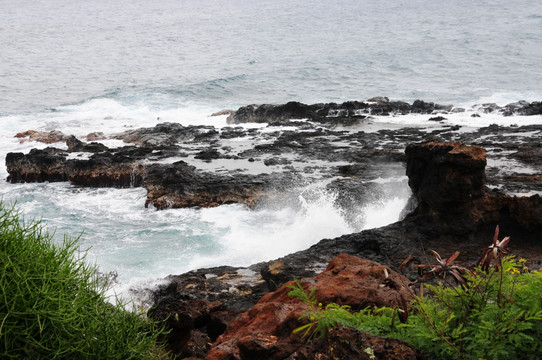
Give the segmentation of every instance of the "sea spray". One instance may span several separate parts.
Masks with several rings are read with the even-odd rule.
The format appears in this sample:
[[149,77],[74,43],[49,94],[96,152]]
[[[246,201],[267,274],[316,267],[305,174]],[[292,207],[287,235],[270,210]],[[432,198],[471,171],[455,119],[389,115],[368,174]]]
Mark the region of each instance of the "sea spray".
[[256,262],[270,260],[297,251],[305,249],[323,238],[339,236],[352,231],[343,214],[343,210],[335,205],[335,194],[326,190],[324,183],[315,183],[296,190],[279,201],[268,201],[258,206],[254,211],[239,205],[230,205],[212,209],[203,210],[203,219],[214,222],[214,227],[228,229],[226,235],[219,241],[224,251],[218,258],[194,259],[196,263],[201,264],[210,262],[216,264],[249,265]]

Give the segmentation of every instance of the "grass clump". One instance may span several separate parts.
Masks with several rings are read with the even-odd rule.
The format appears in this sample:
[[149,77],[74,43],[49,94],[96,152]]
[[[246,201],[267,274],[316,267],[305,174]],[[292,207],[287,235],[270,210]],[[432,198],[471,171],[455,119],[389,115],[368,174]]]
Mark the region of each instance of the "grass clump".
[[50,233],[38,222],[24,222],[13,207],[7,207],[0,201],[0,359],[150,359],[163,357],[164,352],[156,340],[163,331],[157,325],[138,314],[127,311],[124,304],[110,305],[105,295],[106,285],[98,281],[96,268],[86,263],[78,248],[78,238],[72,239],[65,237],[61,246],[55,244]]
[[[288,294],[299,298],[309,306],[309,310],[302,317],[306,324],[295,330],[310,338],[317,335],[324,336],[328,329],[339,325],[350,326],[369,333],[403,340],[431,358],[476,360],[483,359],[542,359],[542,314],[542,270],[528,271],[524,260],[516,260],[510,256],[505,256],[504,247],[510,239],[497,240],[498,228],[493,243],[486,249],[477,265],[471,270],[452,265],[459,252],[444,260],[436,253],[437,265],[420,266],[431,269],[428,274],[444,277],[451,272],[456,284],[439,281],[437,285],[421,284],[420,294],[410,305],[407,319],[401,309],[369,308],[352,314],[349,307],[330,304],[325,307],[317,303],[313,290],[307,293],[298,282]],[[402,322],[396,321],[399,314]]]

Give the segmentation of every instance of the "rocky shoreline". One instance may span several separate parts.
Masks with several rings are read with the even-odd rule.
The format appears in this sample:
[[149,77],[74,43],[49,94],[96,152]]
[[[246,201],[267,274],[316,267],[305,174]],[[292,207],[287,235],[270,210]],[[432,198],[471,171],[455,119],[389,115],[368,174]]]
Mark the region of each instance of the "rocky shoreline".
[[[215,359],[259,358],[304,358],[293,353],[314,354],[314,350],[301,350],[302,342],[289,342],[287,348],[281,339],[290,337],[292,323],[278,332],[276,324],[267,327],[261,322],[259,335],[234,335],[234,329],[244,327],[253,306],[287,306],[284,299],[265,305],[262,298],[272,291],[284,292],[284,284],[293,279],[315,279],[335,257],[347,254],[376,262],[392,271],[399,269],[409,282],[417,281],[419,274],[410,264],[428,263],[425,249],[434,249],[445,256],[461,249],[461,262],[472,263],[489,241],[496,225],[501,226],[501,233],[512,237],[511,248],[514,253],[527,259],[530,265],[538,268],[542,263],[542,150],[540,143],[542,125],[518,126],[493,125],[466,132],[458,125],[446,124],[446,115],[465,110],[422,101],[411,104],[376,98],[366,102],[309,105],[295,103],[243,107],[229,114],[229,124],[264,123],[259,128],[194,126],[166,123],[149,128],[129,130],[121,134],[89,134],[85,142],[65,134],[28,132],[18,134],[22,141],[29,139],[50,143],[65,142],[67,147],[49,147],[43,150],[32,149],[28,154],[11,153],[5,158],[10,182],[68,181],[79,186],[106,187],[144,187],[147,191],[146,205],[160,209],[197,206],[206,207],[237,202],[253,207],[270,199],[279,201],[307,183],[320,182],[339,195],[335,199],[346,209],[382,190],[376,178],[393,178],[399,184],[407,181],[412,193],[409,211],[402,221],[383,227],[323,240],[308,249],[271,261],[243,268],[225,267],[202,269],[168,277],[166,284],[155,291],[152,317],[167,319],[172,330],[169,340],[171,349],[182,356]],[[431,126],[369,130],[372,116],[407,114],[425,114]],[[542,115],[542,103],[519,102],[502,107],[491,104],[479,105],[477,115],[494,112],[504,115]],[[95,141],[107,138],[121,140],[128,145],[118,148],[109,148]],[[345,289],[335,284],[328,287],[338,296]],[[286,348],[291,349],[289,355],[277,350]]]

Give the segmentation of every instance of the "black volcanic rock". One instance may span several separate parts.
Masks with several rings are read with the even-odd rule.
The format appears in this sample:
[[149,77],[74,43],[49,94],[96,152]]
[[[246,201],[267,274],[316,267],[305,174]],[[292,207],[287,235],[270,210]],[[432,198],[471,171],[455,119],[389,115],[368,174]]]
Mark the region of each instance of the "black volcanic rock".
[[58,149],[52,148],[47,148],[43,150],[33,149],[26,155],[22,153],[8,153],[6,157],[6,166],[9,174],[7,181],[13,183],[36,182],[43,182],[47,181],[51,182],[66,181],[68,178],[66,167],[66,158],[67,154]]
[[68,152],[87,152],[94,153],[108,151],[108,147],[100,143],[92,142],[88,144],[78,140],[75,136],[71,135],[66,140],[66,144],[68,147]]
[[148,191],[145,207],[151,205],[159,209],[186,207],[213,207],[225,204],[236,203],[242,203],[252,207],[256,205],[261,199],[277,194],[288,188],[288,185],[295,181],[295,177],[288,174],[267,174],[251,175],[239,174],[234,176],[222,175],[199,171],[194,167],[183,161],[179,161],[168,165],[154,164],[147,167],[143,185]]
[[[135,145],[112,149],[67,137],[68,151],[54,148],[7,154],[6,163],[10,182],[68,181],[81,186],[144,187],[147,191],[146,205],[162,209],[190,206],[215,206],[235,202],[256,208],[259,204],[279,206],[295,203],[295,189],[318,183],[333,197],[334,205],[341,209],[348,224],[355,224],[361,205],[381,201],[382,182],[391,181],[390,188],[406,189],[405,171],[413,194],[408,213],[402,221],[386,226],[322,240],[309,248],[272,261],[255,264],[248,267],[201,269],[168,278],[169,283],[154,294],[163,319],[171,312],[186,320],[189,330],[173,318],[170,323],[180,342],[191,344],[196,340],[216,339],[231,321],[253,305],[264,295],[287,281],[312,276],[321,271],[330,260],[341,253],[347,253],[399,269],[413,281],[419,279],[419,272],[405,264],[427,263],[427,249],[434,249],[445,257],[461,249],[460,261],[472,264],[479,256],[479,250],[490,244],[495,226],[499,224],[503,236],[512,235],[512,253],[525,257],[533,268],[542,267],[542,198],[538,195],[519,197],[513,193],[542,192],[542,125],[518,126],[493,125],[468,132],[457,126],[438,126],[428,123],[422,127],[374,130],[363,127],[372,120],[365,117],[376,114],[427,113],[445,113],[449,107],[419,101],[414,105],[382,99],[378,101],[307,105],[291,103],[280,106],[253,107],[246,115],[269,123],[271,128],[225,127],[219,130],[208,126],[184,126],[172,123],[160,124],[155,127],[128,131],[114,136]],[[519,102],[506,107],[485,106],[495,112],[537,113],[540,103]],[[237,159],[233,161],[206,161],[217,158]],[[334,126],[357,123],[357,127]]]
[[291,119],[307,119],[318,122],[327,123],[340,123],[347,124],[352,122],[352,119],[363,119],[370,115],[382,115],[416,113],[430,114],[434,112],[450,112],[454,105],[441,105],[430,102],[425,102],[421,100],[417,100],[411,105],[405,102],[399,101],[387,101],[383,98],[378,102],[369,102],[349,101],[341,104],[331,103],[306,105],[298,102],[292,102],[282,105],[273,105],[269,104],[255,105],[250,105],[242,107],[228,116],[227,120],[229,124],[256,122],[257,123],[266,122],[273,123]]

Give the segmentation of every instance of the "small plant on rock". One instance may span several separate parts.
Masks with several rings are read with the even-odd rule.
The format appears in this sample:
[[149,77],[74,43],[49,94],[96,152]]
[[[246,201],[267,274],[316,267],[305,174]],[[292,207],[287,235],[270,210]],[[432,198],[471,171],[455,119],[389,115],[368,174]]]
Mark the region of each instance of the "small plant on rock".
[[447,274],[450,274],[458,283],[462,285],[466,285],[466,282],[464,276],[468,271],[468,269],[464,267],[452,264],[460,254],[459,250],[453,253],[450,257],[446,259],[442,259],[439,253],[433,250],[431,250],[436,259],[437,263],[436,265],[430,265],[424,264],[420,265],[416,265],[416,267],[421,268],[430,268],[430,270],[422,276],[422,280],[423,280],[431,276],[439,276],[445,279]]
[[311,339],[317,336],[324,337],[329,329],[339,326],[339,325],[353,327],[366,332],[376,335],[382,335],[390,333],[397,323],[399,323],[397,313],[403,310],[385,307],[377,308],[373,308],[369,307],[357,312],[352,312],[350,306],[331,303],[325,306],[317,300],[315,296],[316,286],[307,292],[299,281],[295,280],[295,285],[290,286],[291,290],[288,295],[296,297],[303,301],[310,309],[299,318],[303,321],[308,321],[307,324],[301,326],[295,329],[293,333],[302,333],[304,337]]

